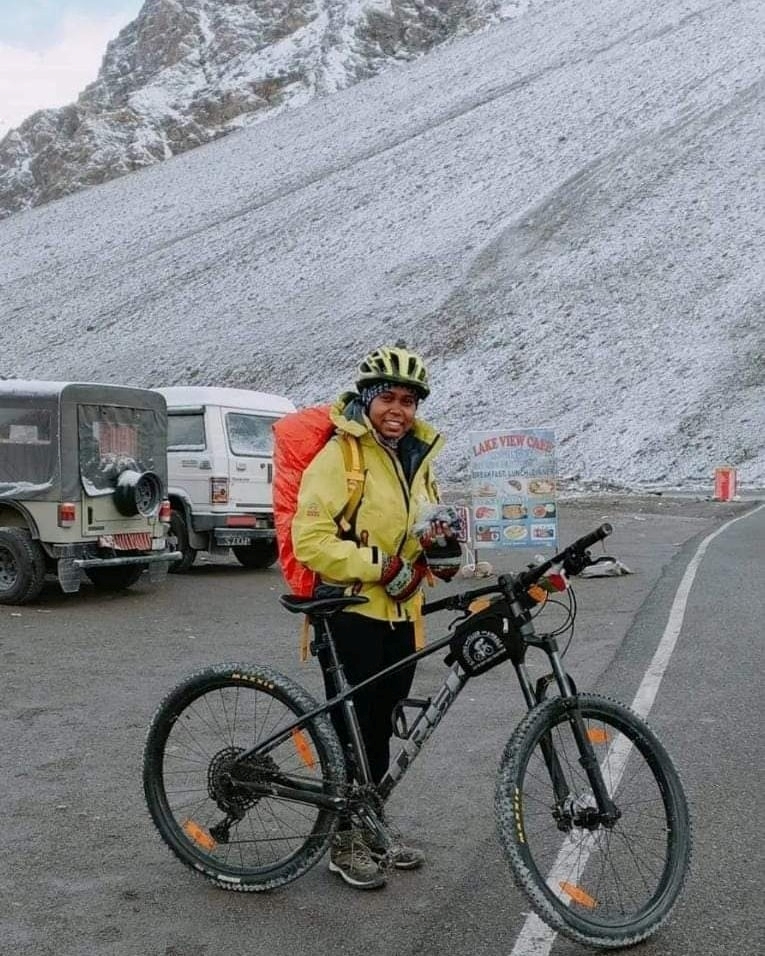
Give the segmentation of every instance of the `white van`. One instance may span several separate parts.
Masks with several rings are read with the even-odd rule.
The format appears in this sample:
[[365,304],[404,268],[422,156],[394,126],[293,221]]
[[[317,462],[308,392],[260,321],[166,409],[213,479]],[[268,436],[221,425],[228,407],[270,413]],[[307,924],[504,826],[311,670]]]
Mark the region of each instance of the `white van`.
[[293,403],[283,396],[242,389],[218,387],[179,386],[156,389],[165,397],[168,414],[168,496],[172,506],[170,532],[177,540],[177,549],[184,557],[170,566],[173,573],[186,570],[193,564],[198,550],[220,555],[231,549],[240,563],[247,568],[265,569],[276,561],[277,555],[272,506],[273,444],[272,423],[295,409]]

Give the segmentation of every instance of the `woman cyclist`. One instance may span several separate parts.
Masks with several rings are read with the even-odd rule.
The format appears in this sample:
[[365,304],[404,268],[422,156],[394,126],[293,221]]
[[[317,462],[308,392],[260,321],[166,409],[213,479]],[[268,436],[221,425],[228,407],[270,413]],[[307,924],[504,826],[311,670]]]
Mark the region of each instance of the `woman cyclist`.
[[[400,346],[378,348],[361,361],[355,391],[342,394],[330,414],[338,432],[310,463],[303,475],[291,534],[296,558],[320,576],[319,594],[358,593],[369,599],[332,616],[332,630],[341,664],[350,683],[355,685],[414,652],[419,629],[422,583],[431,574],[448,581],[459,568],[461,552],[453,530],[446,522],[434,522],[424,533],[414,533],[424,508],[438,502],[438,492],[431,465],[445,442],[433,427],[416,416],[419,404],[430,392],[426,368],[420,356]],[[344,820],[330,850],[330,870],[358,889],[382,887],[386,880],[379,862],[384,858],[397,869],[415,869],[423,864],[422,852],[399,843],[386,851],[370,832],[355,830]],[[373,781],[378,783],[389,766],[393,706],[408,695],[416,670],[413,665],[353,697]],[[364,490],[348,534],[339,536],[337,518],[349,500],[346,467],[340,442],[343,431],[358,439],[364,463]],[[332,712],[333,722],[345,748],[348,736],[338,708]],[[332,680],[323,666],[327,696],[335,696]]]

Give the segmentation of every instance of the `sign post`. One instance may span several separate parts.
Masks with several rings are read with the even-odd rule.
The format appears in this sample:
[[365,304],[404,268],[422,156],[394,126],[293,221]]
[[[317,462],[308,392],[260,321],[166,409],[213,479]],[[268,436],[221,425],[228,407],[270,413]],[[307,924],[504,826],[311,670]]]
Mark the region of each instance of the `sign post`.
[[475,548],[533,548],[558,546],[557,491],[554,430],[521,428],[517,429],[496,429],[471,433],[471,471],[472,525]]

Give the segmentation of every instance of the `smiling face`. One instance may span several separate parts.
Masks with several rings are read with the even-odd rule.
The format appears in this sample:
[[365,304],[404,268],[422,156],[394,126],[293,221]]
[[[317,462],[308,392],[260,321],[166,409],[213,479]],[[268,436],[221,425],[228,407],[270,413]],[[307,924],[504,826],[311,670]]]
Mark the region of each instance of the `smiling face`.
[[373,426],[380,435],[387,439],[400,439],[412,428],[417,407],[417,398],[412,390],[406,387],[393,384],[383,392],[374,398],[369,407],[368,415]]

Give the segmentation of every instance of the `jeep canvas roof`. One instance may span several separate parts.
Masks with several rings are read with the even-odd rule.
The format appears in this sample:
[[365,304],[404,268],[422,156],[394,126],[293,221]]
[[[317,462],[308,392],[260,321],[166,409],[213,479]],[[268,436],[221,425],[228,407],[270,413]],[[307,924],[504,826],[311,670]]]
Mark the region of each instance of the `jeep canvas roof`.
[[118,383],[80,382],[10,379],[0,379],[0,399],[57,398],[62,395],[66,400],[83,401],[98,401],[100,397],[116,400],[140,402],[142,406],[161,408],[163,403],[156,397],[157,389]]

